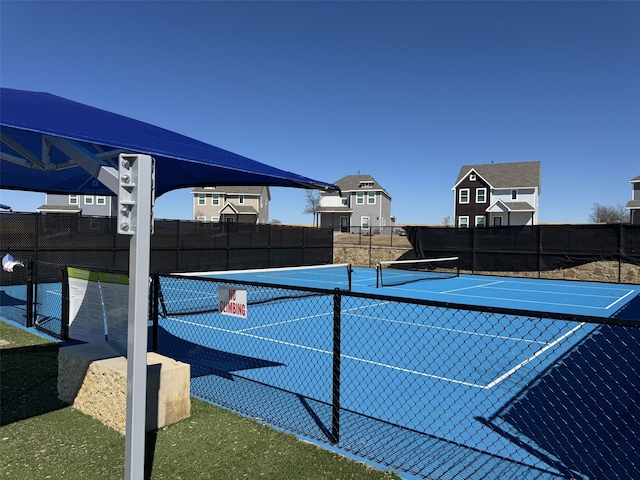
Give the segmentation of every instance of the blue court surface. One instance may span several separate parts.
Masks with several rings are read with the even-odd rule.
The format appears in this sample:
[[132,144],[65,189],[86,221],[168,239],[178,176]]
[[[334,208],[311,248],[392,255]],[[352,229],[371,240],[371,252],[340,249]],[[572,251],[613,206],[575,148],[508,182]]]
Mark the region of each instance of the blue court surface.
[[[557,457],[537,444],[535,448],[522,439],[515,442],[488,421],[560,358],[598,332],[598,324],[537,318],[532,311],[598,317],[619,317],[640,319],[640,286],[634,285],[462,275],[454,278],[422,281],[393,287],[376,288],[376,273],[374,269],[354,268],[351,280],[352,292],[386,295],[386,301],[344,295],[341,308],[342,327],[341,408],[428,435],[453,447],[504,460],[507,464],[536,472],[536,478],[567,478],[569,469]],[[331,378],[333,305],[331,297],[299,298],[273,304],[251,305],[252,287],[248,287],[249,304],[247,319],[212,313],[176,316],[167,313],[159,322],[163,333],[214,351],[222,351],[243,358],[260,357],[260,366],[237,367],[241,377],[331,404],[331,384],[309,380],[309,371]],[[210,274],[214,278],[322,288],[346,288],[349,283],[345,271],[341,268],[304,271],[244,271]],[[392,296],[476,306],[519,309],[530,312],[523,316],[486,313],[417,305],[405,309],[401,300],[395,302]],[[218,374],[208,375],[203,365],[200,377],[192,381],[195,392],[229,380]],[[388,442],[388,438],[377,439],[356,428],[343,432],[342,441]],[[215,306],[216,294],[190,284],[187,296],[207,296]],[[162,287],[166,303],[184,301],[184,290],[174,297],[169,285]],[[331,425],[331,418],[309,419],[311,429]],[[468,478],[484,478],[482,469]]]

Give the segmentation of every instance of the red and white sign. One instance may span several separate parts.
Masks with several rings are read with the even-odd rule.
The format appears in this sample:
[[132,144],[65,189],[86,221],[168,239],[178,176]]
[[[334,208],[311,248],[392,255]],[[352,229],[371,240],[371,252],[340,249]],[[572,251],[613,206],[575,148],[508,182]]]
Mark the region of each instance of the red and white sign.
[[218,290],[219,306],[219,313],[226,315],[244,318],[247,318],[247,291],[242,289],[237,289],[224,286],[219,286]]

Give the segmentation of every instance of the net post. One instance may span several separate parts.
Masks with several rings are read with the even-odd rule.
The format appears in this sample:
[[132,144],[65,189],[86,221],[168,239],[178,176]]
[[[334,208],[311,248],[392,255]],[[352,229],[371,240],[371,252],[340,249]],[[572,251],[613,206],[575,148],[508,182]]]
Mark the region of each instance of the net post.
[[337,287],[333,297],[334,311],[333,334],[333,369],[332,392],[333,397],[332,404],[332,419],[331,444],[338,445],[340,438],[340,381],[341,359],[341,298],[340,291]]
[[67,267],[62,267],[62,285],[61,326],[61,333],[60,331],[61,340],[65,341],[69,339],[69,331],[70,309],[70,301],[69,280],[68,271]]
[[352,275],[353,271],[352,264],[348,264],[347,266],[348,280],[348,291],[352,291]]

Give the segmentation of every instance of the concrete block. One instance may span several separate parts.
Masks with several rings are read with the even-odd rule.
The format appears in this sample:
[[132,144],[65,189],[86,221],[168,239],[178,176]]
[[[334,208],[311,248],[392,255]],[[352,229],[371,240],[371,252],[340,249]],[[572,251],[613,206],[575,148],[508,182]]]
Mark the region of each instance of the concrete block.
[[[95,418],[104,424],[124,434],[126,430],[127,361],[121,346],[108,342],[101,342],[64,347],[59,350],[58,397],[86,414]],[[190,416],[190,366],[150,351],[147,355],[147,374],[146,431],[157,429]]]

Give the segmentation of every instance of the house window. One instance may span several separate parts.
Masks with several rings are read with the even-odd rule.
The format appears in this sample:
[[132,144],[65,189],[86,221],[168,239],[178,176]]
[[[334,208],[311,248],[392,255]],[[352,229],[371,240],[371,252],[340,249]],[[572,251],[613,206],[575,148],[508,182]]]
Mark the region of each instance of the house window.
[[477,189],[476,190],[476,203],[486,203],[486,188],[479,188]]
[[94,203],[94,198],[93,196],[85,195],[84,198],[84,204],[87,205],[93,205]]
[[364,193],[362,192],[357,192],[356,203],[357,204],[364,204]]
[[206,217],[204,216],[198,216],[197,219],[200,222],[206,222]]
[[372,181],[361,181],[359,185],[360,188],[372,188],[373,186],[374,185]]
[[368,192],[367,203],[370,204],[375,204],[376,202],[376,198],[375,192]]
[[96,204],[99,205],[105,205],[106,203],[106,197],[104,196],[96,196]]
[[472,174],[474,173],[470,174],[469,179],[471,181],[475,181],[476,179],[476,174]]
[[511,190],[511,199],[513,200],[517,200],[517,190]]
[[370,225],[370,217],[366,216],[362,216],[361,219],[361,228],[364,229],[368,229]]
[[349,198],[348,194],[342,194],[341,198],[342,204],[342,205],[347,206],[349,205]]
[[239,204],[243,204],[245,203],[244,199],[245,201],[244,195],[240,195],[239,198],[238,202]]
[[475,219],[475,226],[478,227],[485,227],[486,225],[484,216],[476,216]]
[[469,190],[470,189],[466,188],[464,189],[460,189],[459,192],[459,203],[464,204],[468,204],[469,202]]
[[218,194],[213,194],[211,197],[211,204],[215,206],[221,205],[220,204],[220,195]]
[[198,205],[205,205],[206,203],[206,198],[205,194],[198,194]]
[[460,216],[458,220],[458,226],[461,228],[468,228],[469,224],[469,217],[467,216]]
[[212,222],[217,222],[215,223],[219,222],[219,217],[217,216],[212,216],[211,219]]
[[72,195],[69,195],[69,204],[72,205],[78,205],[78,195],[74,194],[70,194]]

